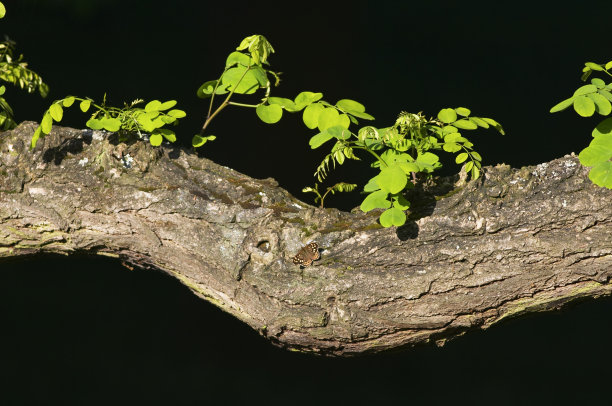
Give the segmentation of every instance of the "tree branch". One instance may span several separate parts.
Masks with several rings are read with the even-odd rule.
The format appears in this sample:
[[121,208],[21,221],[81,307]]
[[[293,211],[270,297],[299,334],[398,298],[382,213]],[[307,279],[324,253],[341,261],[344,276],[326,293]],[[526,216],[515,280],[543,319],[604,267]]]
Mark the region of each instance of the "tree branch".
[[[440,343],[471,330],[488,327],[508,317],[557,308],[578,298],[609,295],[612,288],[612,191],[594,186],[574,155],[531,167],[513,169],[506,165],[487,167],[479,180],[467,182],[452,178],[438,179],[435,185],[414,189],[408,199],[414,203],[407,225],[383,230],[377,223],[377,213],[350,213],[308,206],[277,186],[273,179],[256,180],[174,146],[152,147],[143,141],[129,145],[116,142],[104,132],[57,127],[30,152],[27,146],[37,124],[27,121],[14,130],[0,134],[0,259],[46,252],[68,254],[80,252],[115,257],[133,266],[159,269],[174,276],[197,294],[250,325],[273,343],[288,349],[344,356],[430,342]],[[290,261],[304,243],[318,241],[322,258],[303,270]]]

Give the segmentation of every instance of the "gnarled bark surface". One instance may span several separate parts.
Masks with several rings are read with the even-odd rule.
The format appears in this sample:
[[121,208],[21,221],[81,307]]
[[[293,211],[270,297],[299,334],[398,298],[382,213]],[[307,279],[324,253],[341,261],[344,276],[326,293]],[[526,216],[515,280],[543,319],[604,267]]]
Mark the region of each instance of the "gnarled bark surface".
[[[485,328],[510,316],[556,308],[577,298],[610,295],[612,270],[612,191],[594,186],[574,155],[531,167],[513,169],[505,165],[487,167],[482,178],[455,186],[452,179],[441,179],[437,185],[412,193],[413,210],[405,227],[384,229],[377,225],[377,214],[349,213],[309,206],[278,187],[274,180],[257,180],[173,146],[154,148],[143,142],[130,145],[114,143],[102,132],[56,127],[31,153],[27,147],[37,123],[25,122],[13,131],[0,134],[0,258],[32,255],[41,252],[110,255],[134,266],[159,269],[177,277],[195,293],[242,320],[279,347],[330,355],[350,355],[433,341],[440,343],[472,329]],[[308,241],[318,241],[322,258],[303,270],[291,262],[291,257]]]

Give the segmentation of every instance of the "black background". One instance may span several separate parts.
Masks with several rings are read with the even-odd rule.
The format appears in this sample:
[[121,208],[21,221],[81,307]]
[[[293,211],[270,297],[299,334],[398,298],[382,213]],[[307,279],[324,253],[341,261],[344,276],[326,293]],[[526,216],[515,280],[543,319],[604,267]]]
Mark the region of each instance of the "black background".
[[[185,146],[203,123],[207,104],[194,95],[199,85],[220,75],[226,57],[247,34],[264,34],[277,50],[270,60],[273,70],[283,72],[281,84],[272,95],[292,98],[302,90],[321,91],[330,103],[347,97],[363,102],[380,127],[391,125],[401,110],[435,115],[442,107],[470,107],[474,115],[494,118],[505,126],[506,137],[492,131],[466,132],[487,164],[506,163],[516,166],[541,163],[583,149],[597,120],[581,119],[574,112],[548,113],[550,107],[573,93],[584,61],[603,62],[610,60],[612,2],[491,2],[411,1],[295,2],[55,0],[5,0],[8,13],[0,25],[52,89],[48,100],[9,87],[6,96],[20,120],[39,120],[51,101],[69,95],[88,96],[100,101],[105,92],[113,105],[136,99],[176,99],[188,115],[175,130]],[[608,395],[612,300],[585,303],[562,313],[531,317],[465,336],[442,348],[426,347],[386,355],[346,360],[323,359],[276,350],[244,325],[192,295],[176,281],[157,272],[127,271],[113,260],[42,257],[30,262],[2,262],[0,308],[5,325],[0,340],[1,397],[13,404],[142,404],[202,404],[214,401],[226,404],[255,400],[272,403],[378,403],[427,401],[434,404],[465,401],[478,404],[553,403],[589,403]],[[261,123],[251,109],[227,108],[209,128],[219,138],[201,150],[201,155],[257,178],[272,177],[293,194],[307,200],[300,188],[313,183],[312,172],[326,151],[310,151],[307,142],[314,133],[306,128],[298,115],[287,115],[273,126]],[[363,165],[346,165],[330,178],[363,184],[372,173]],[[347,209],[359,204],[360,195],[330,198],[329,206]],[[75,106],[62,123],[82,128],[86,119]],[[447,174],[457,169],[450,163],[443,168]]]

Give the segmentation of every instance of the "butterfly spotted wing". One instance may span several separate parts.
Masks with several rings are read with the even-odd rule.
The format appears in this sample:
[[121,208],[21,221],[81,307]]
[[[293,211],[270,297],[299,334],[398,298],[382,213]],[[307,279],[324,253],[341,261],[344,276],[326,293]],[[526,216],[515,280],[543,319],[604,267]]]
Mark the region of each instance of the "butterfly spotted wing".
[[308,266],[312,264],[312,262],[320,258],[319,248],[317,242],[312,242],[307,245],[301,248],[299,252],[293,257],[293,263],[297,265],[304,266]]

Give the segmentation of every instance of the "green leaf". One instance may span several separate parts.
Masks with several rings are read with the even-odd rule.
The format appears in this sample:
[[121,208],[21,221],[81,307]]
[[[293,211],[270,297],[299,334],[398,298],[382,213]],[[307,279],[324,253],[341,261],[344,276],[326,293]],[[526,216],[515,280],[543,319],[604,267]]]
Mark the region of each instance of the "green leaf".
[[2,85],[1,87],[0,85],[0,96],[4,94],[6,90],[6,87]]
[[586,96],[582,95],[583,96],[578,96],[574,98],[574,103],[573,103],[575,111],[581,116],[586,117],[592,116],[595,111],[595,104],[592,99]]
[[376,181],[376,177],[370,179],[363,189],[364,192],[371,192],[375,191],[380,190],[380,188],[377,183]]
[[336,106],[342,110],[347,112],[352,111],[359,113],[364,113],[365,111],[365,106],[360,103],[350,99],[340,99],[336,104]]
[[588,85],[584,85],[579,88],[574,92],[574,96],[578,96],[596,92],[597,91],[597,87],[595,85],[589,84]]
[[239,64],[246,66],[252,65],[254,63],[253,62],[252,58],[245,54],[241,52],[233,51],[235,52],[230,53],[227,59],[226,60],[226,68],[228,68],[234,65]]
[[612,61],[608,62],[607,62],[605,66],[606,71],[607,70],[612,69]]
[[438,119],[442,122],[447,124],[452,123],[454,123],[457,119],[457,114],[455,110],[451,108],[447,108],[440,110],[440,111],[437,116]]
[[390,193],[398,193],[403,190],[406,186],[408,179],[405,173],[399,166],[395,165],[383,168],[382,167],[380,174],[376,177],[376,181],[383,191]]
[[34,149],[38,140],[39,139],[41,135],[43,135],[41,126],[38,126],[38,127],[35,131],[31,140],[31,142],[30,149]]
[[351,137],[351,132],[346,128],[342,125],[335,125],[337,126],[330,127],[325,131],[331,134],[331,135],[339,140],[345,140]]
[[470,117],[470,121],[471,121],[475,123],[479,126],[485,128],[489,128],[489,126],[487,122],[482,119],[478,117]]
[[459,151],[462,149],[460,145],[456,143],[451,142],[449,143],[444,143],[443,148],[443,150],[447,152],[452,153]]
[[426,152],[418,155],[416,161],[426,172],[430,172],[436,168],[439,164],[439,157],[431,152]]
[[266,105],[262,104],[256,107],[256,113],[257,115],[264,123],[271,124],[278,122],[282,118],[283,110],[281,106],[277,104]]
[[86,126],[94,130],[101,130],[103,127],[102,123],[100,119],[92,118],[86,122]]
[[591,69],[595,71],[603,71],[604,69],[598,64],[590,62],[586,62],[585,65],[586,66]]
[[308,105],[304,110],[303,115],[303,120],[305,124],[309,129],[313,129],[317,128],[320,114],[326,109],[322,104],[318,103]]
[[407,175],[413,172],[420,172],[421,168],[417,163],[413,162],[398,162],[397,164]]
[[152,133],[149,139],[151,145],[153,146],[157,146],[161,145],[163,138],[161,134],[157,133]]
[[362,113],[351,110],[347,111],[346,112],[346,113],[356,117],[359,118],[367,120],[374,120],[375,118],[369,114],[365,113]]
[[467,160],[468,156],[468,153],[463,152],[463,153],[458,154],[455,159],[455,162],[458,164],[460,164]]
[[72,96],[66,97],[68,98],[63,99],[62,104],[65,107],[69,107],[74,103],[75,99],[76,98]]
[[597,185],[601,187],[605,187],[612,190],[612,161],[605,161],[593,166],[588,175],[592,182]]
[[197,148],[203,146],[206,142],[215,140],[217,136],[212,135],[204,137],[203,137],[199,135],[195,135],[192,139],[192,146]]
[[612,135],[612,118],[606,118],[596,126],[592,133],[592,136],[595,137],[602,135]]
[[468,119],[461,119],[454,122],[453,123],[454,126],[461,129],[465,129],[470,130],[477,129],[477,124],[473,122]]
[[604,88],[606,85],[604,81],[602,79],[598,78],[593,78],[591,81],[592,84],[596,86],[598,90]]
[[162,104],[159,100],[153,100],[146,104],[146,105],[144,108],[145,112],[148,112],[159,111]]
[[215,86],[217,86],[218,80],[211,80],[213,81],[208,81],[204,83],[198,88],[197,92],[197,96],[204,99],[210,97],[213,93],[218,94],[223,94],[228,93],[226,86],[220,85],[215,90]]
[[157,110],[162,111],[169,109],[173,107],[177,104],[177,101],[175,100],[170,100],[163,103],[159,106]]
[[391,206],[391,202],[386,199],[388,192],[381,190],[369,194],[363,201],[360,206],[360,209],[364,212],[368,212],[374,209],[379,208],[387,209]]
[[168,129],[160,128],[155,131],[155,133],[159,133],[160,134],[166,139],[171,142],[175,142],[176,140],[176,135],[174,131]]
[[318,128],[320,131],[324,131],[328,128],[333,126],[340,125],[340,115],[335,108],[328,107],[323,110],[319,115],[318,122]]
[[183,110],[175,109],[174,109],[167,112],[168,115],[177,119],[180,118],[182,118],[186,116],[186,114]]
[[481,158],[480,154],[475,151],[470,152],[470,154],[473,159],[477,161],[482,161],[482,156]]
[[606,98],[608,100],[612,102],[612,93],[611,93],[608,91],[603,89],[599,89],[601,90],[598,90],[598,94],[600,94]]
[[6,16],[6,11],[5,7],[1,2],[0,4],[0,18],[4,18],[5,14]]
[[47,111],[44,115],[41,121],[40,125],[42,133],[47,134],[49,134],[51,130],[52,126],[53,120],[49,111]]
[[473,180],[478,178],[480,175],[480,169],[477,167],[479,166],[474,165],[471,170],[471,176]]
[[309,140],[309,144],[311,148],[311,149],[315,149],[319,147],[326,142],[333,138],[333,135],[326,131],[322,131],[314,136]]
[[393,197],[393,207],[395,207],[401,210],[405,210],[409,209],[411,204],[410,203],[402,194],[398,194],[398,195]]
[[406,217],[405,213],[401,210],[397,208],[393,207],[394,208],[390,208],[381,214],[380,218],[380,222],[383,227],[387,228],[393,226],[400,226],[404,225],[406,221]]
[[222,78],[222,84],[229,86],[229,90],[233,90],[237,93],[242,94],[253,94],[260,86],[259,82],[256,76],[246,67],[240,65],[226,71]]
[[306,91],[302,92],[296,96],[295,100],[295,104],[301,108],[299,109],[304,108],[301,106],[306,106],[319,100],[323,97],[323,93],[317,93]]
[[267,102],[271,105],[278,105],[290,112],[296,112],[301,110],[301,108],[298,108],[294,102],[294,101],[286,98],[274,97],[269,97]]
[[63,117],[63,110],[60,104],[58,103],[54,103],[49,107],[49,112],[52,118],[57,122],[61,121]]
[[581,151],[578,156],[580,161],[583,166],[594,166],[601,162],[606,162],[612,158],[612,135],[601,135],[592,139],[588,147]]
[[571,97],[559,103],[551,108],[549,112],[553,113],[564,110],[573,104],[574,98],[575,97]]
[[458,115],[466,117],[470,115],[471,113],[471,111],[469,109],[461,107],[459,107],[454,109],[455,111]]
[[594,93],[592,94],[588,94],[588,97],[592,99],[595,104],[596,111],[601,115],[609,115],[612,110],[612,104],[605,97],[598,93]]
[[83,112],[87,112],[90,107],[91,103],[91,100],[82,100],[79,106],[81,111]]
[[102,125],[104,129],[111,132],[118,132],[121,126],[121,122],[119,119],[106,116],[100,120]]
[[494,127],[500,134],[505,135],[505,133],[502,126],[498,122],[493,119],[481,117],[481,119],[488,123],[490,125]]

